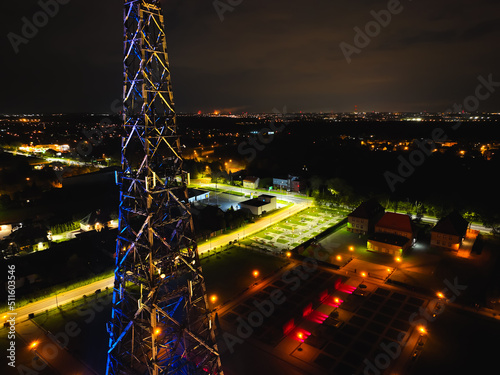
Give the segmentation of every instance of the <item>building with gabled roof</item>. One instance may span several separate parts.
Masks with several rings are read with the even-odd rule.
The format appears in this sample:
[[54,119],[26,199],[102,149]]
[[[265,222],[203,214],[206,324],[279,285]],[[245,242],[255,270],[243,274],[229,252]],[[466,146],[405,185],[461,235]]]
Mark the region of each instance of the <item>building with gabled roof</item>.
[[256,189],[259,187],[260,179],[259,177],[251,176],[247,176],[243,181],[243,187],[245,188]]
[[431,245],[447,248],[458,251],[467,233],[467,229],[469,224],[458,212],[454,211],[453,212],[439,220],[438,222],[431,231]]
[[405,214],[401,214],[390,212],[386,212],[382,217],[375,225],[375,232],[389,233],[399,235],[405,237],[409,239],[413,239],[413,228],[410,216]]
[[353,211],[348,215],[347,230],[354,233],[358,233],[367,234],[373,232],[375,223],[384,215],[385,209],[375,199],[371,199],[362,203]]
[[404,252],[410,248],[414,241],[414,231],[411,219],[408,215],[389,212],[386,212],[382,217],[375,225],[375,233],[368,238],[367,245],[368,250],[377,252],[386,253],[395,256],[401,256]]

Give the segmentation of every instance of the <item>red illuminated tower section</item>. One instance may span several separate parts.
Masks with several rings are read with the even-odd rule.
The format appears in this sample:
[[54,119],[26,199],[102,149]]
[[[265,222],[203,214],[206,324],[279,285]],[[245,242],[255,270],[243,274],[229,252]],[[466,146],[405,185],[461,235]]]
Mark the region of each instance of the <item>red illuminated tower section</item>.
[[122,167],[119,179],[120,191],[119,224],[117,243],[112,315],[108,330],[110,336],[106,374],[223,374],[212,325],[213,319],[209,306],[195,240],[186,185],[186,177],[180,152],[180,142],[177,131],[163,18],[159,0],[125,0],[124,15],[124,81],[123,104]]

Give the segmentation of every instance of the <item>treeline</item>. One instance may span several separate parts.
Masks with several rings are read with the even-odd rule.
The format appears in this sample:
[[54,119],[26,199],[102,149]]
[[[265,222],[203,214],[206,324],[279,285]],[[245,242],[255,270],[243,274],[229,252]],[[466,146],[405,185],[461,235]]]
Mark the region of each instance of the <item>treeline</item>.
[[61,224],[57,224],[53,226],[50,227],[50,232],[51,230],[52,235],[60,234],[65,232],[72,231],[80,229],[80,222],[78,221],[71,221],[73,222],[69,222]]

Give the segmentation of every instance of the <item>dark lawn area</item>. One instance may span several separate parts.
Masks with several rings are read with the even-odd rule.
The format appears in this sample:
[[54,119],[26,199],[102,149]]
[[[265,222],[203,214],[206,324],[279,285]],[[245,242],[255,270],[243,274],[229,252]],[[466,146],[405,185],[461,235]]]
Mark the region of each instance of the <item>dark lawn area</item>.
[[44,313],[40,314],[33,320],[44,329],[57,336],[65,331],[65,327],[68,323],[73,324],[72,322],[76,323],[78,328],[73,329],[79,332],[78,336],[69,338],[68,349],[74,356],[80,359],[101,374],[105,373],[108,344],[109,337],[106,328],[106,322],[110,321],[111,311],[111,291],[107,291],[102,293],[98,299],[94,296],[86,298],[86,303],[82,300],[77,301],[74,305],[69,304],[60,309],[51,310],[48,314]]
[[[227,250],[210,257],[202,259],[203,272],[206,282],[207,291],[209,295],[215,294],[218,298],[216,304],[224,303],[257,281],[267,276],[271,275],[288,262],[284,259],[251,250],[233,246]],[[256,270],[259,270],[259,275],[256,279],[252,273]]]
[[497,373],[498,362],[498,339],[500,335],[500,321],[484,317],[448,306],[444,312],[438,316],[436,321],[428,323],[428,339],[424,346],[422,354],[415,364],[411,369],[411,374],[426,374],[430,375],[447,374],[484,374]]

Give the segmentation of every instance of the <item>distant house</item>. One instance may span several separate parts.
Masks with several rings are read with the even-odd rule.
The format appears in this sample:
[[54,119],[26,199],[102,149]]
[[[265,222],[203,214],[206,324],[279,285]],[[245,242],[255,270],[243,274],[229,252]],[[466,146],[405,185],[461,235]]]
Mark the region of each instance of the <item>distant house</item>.
[[439,220],[438,222],[431,231],[431,245],[447,248],[458,251],[467,233],[468,223],[460,214],[454,211],[445,217]]
[[50,242],[47,235],[47,230],[41,226],[33,225],[27,225],[13,232],[8,236],[5,239],[2,244],[4,245],[2,250],[4,257],[12,256],[21,253],[29,253],[46,250],[50,247]]
[[243,181],[243,187],[246,188],[253,189],[257,189],[259,185],[260,179],[260,178],[252,176],[248,176],[250,177],[246,177]]
[[262,214],[276,209],[277,205],[276,197],[274,196],[264,194],[259,196],[256,198],[241,202],[240,203],[240,208],[249,211],[254,215],[258,216]]
[[102,213],[101,210],[96,210],[98,211],[93,212],[85,217],[80,221],[80,226],[81,230],[86,232],[94,230],[98,231],[98,232],[105,228],[112,226],[112,223],[109,215]]
[[375,199],[372,199],[362,203],[352,212],[348,216],[347,230],[354,233],[360,233],[364,234],[373,233],[375,224],[384,214],[385,210]]
[[299,177],[298,176],[294,176],[288,175],[288,177],[287,178],[281,177],[277,178],[273,178],[273,184],[274,188],[289,191],[293,191],[298,192],[303,188],[303,184],[301,182]]
[[382,217],[375,225],[375,233],[368,238],[367,245],[368,250],[387,254],[397,256],[401,255],[413,245],[414,234],[413,227],[409,215],[387,212]]
[[205,200],[209,198],[209,191],[202,190],[194,188],[188,188],[188,197],[189,203],[192,203]]

